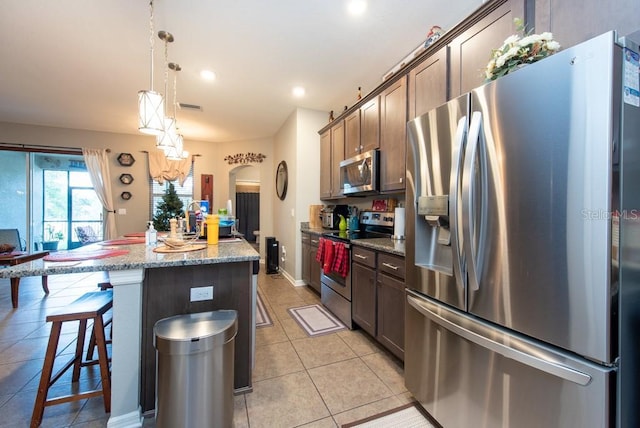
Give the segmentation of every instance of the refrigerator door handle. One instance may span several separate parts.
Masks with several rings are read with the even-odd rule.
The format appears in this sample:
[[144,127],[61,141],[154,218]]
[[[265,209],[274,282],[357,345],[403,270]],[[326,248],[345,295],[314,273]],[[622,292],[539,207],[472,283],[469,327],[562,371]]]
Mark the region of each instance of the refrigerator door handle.
[[[587,374],[556,362],[550,361],[503,344],[489,338],[476,332],[467,329],[457,323],[435,313],[432,309],[437,310],[439,306],[428,301],[407,295],[407,300],[410,305],[430,320],[457,335],[475,344],[507,358],[511,359],[549,374],[580,385],[587,386],[593,377]],[[517,341],[520,339],[508,337],[511,341]],[[451,313],[452,317],[457,315]]]
[[449,217],[452,249],[454,275],[458,284],[466,284],[466,273],[463,268],[464,264],[464,255],[461,250],[464,240],[459,234],[461,233],[459,210],[458,202],[460,193],[461,173],[461,168],[465,142],[468,130],[467,120],[467,116],[463,116],[458,122],[455,138],[455,144],[456,150],[453,154],[453,163],[450,175],[449,208],[450,213]]
[[473,200],[475,181],[473,178],[475,161],[478,154],[478,148],[480,136],[482,117],[480,112],[473,112],[471,120],[466,148],[465,150],[464,163],[462,174],[462,211],[463,237],[467,268],[468,272],[468,279],[470,288],[475,291],[479,290],[479,279],[477,269],[477,249],[472,238],[476,235],[474,220],[476,214],[473,208]]

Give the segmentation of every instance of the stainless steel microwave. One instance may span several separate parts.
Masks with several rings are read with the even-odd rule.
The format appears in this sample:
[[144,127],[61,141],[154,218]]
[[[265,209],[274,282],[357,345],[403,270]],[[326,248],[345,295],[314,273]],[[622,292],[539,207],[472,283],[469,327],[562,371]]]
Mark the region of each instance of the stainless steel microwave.
[[340,164],[340,177],[345,195],[361,194],[366,193],[375,193],[378,191],[379,179],[379,150],[372,150],[344,160]]

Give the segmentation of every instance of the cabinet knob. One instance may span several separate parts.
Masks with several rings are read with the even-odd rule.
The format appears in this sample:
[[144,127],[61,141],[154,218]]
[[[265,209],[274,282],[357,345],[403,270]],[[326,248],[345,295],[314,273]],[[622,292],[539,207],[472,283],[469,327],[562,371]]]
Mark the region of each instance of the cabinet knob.
[[401,177],[399,180],[400,183],[403,183],[404,179],[404,177]]

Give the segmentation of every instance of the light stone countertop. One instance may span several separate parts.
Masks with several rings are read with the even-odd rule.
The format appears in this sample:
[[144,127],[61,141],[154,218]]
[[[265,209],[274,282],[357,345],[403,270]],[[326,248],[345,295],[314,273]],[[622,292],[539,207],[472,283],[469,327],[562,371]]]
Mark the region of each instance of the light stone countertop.
[[[232,242],[221,242],[217,245],[211,245],[204,249],[194,251],[175,253],[157,253],[150,247],[143,244],[102,246],[98,243],[81,247],[69,252],[73,254],[85,251],[111,249],[125,249],[130,251],[125,255],[85,261],[51,262],[40,259],[9,267],[0,268],[0,278],[36,276],[88,272],[125,270],[199,265],[251,261],[259,260],[259,255],[252,246],[244,240]],[[206,241],[196,241],[206,245]]]
[[388,238],[368,238],[366,239],[355,239],[351,240],[351,244],[376,250],[385,252],[404,257],[405,255],[405,240],[395,240]]

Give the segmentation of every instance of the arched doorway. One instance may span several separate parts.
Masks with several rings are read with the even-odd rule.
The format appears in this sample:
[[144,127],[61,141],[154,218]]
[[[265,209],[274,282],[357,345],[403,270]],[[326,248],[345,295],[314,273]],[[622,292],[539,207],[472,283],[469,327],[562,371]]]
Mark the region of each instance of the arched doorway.
[[242,165],[232,169],[229,173],[229,194],[234,206],[234,213],[238,221],[238,231],[244,235],[246,240],[259,249],[260,235],[259,237],[260,225],[260,169],[252,165]]

